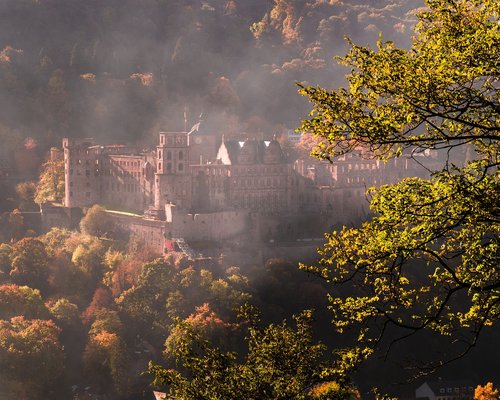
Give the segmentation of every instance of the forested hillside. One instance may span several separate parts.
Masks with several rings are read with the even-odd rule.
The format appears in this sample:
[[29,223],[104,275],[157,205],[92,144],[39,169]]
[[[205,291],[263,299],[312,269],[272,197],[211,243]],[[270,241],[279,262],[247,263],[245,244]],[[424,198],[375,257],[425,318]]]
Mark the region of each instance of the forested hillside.
[[307,108],[307,103],[296,94],[295,80],[330,86],[339,84],[330,68],[333,56],[345,52],[344,34],[361,43],[374,43],[382,31],[385,39],[393,39],[403,46],[408,42],[417,2],[405,0],[395,1],[346,2],[327,0],[228,0],[195,1],[189,0],[5,0],[0,3],[0,136],[3,144],[0,158],[9,163],[27,138],[34,138],[42,147],[39,151],[58,144],[62,136],[90,136],[124,142],[144,139],[148,144],[159,128],[174,129],[183,126],[183,114],[185,109],[190,123],[196,123],[201,112],[212,121],[213,128],[229,134],[247,131],[261,131],[272,134],[284,127],[295,128]]

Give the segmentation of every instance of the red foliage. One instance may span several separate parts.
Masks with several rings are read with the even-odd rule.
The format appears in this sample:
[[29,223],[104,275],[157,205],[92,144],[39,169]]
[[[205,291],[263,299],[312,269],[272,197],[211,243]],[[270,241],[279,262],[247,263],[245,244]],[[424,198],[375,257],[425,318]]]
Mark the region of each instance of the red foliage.
[[110,308],[111,304],[113,304],[113,298],[111,293],[109,289],[100,287],[96,289],[91,302],[84,312],[82,313],[81,317],[83,324],[88,325],[94,321],[96,313],[101,309],[104,308]]

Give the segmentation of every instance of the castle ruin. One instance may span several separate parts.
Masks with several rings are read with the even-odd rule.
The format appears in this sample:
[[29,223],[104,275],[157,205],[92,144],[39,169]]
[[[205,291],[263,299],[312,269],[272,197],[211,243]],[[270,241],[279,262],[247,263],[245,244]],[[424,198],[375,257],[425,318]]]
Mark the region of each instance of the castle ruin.
[[114,213],[116,220],[159,252],[164,253],[171,247],[171,242],[182,238],[190,241],[203,240],[224,241],[243,237],[247,240],[286,240],[310,234],[311,229],[321,232],[342,224],[358,221],[369,216],[368,203],[363,198],[367,187],[394,182],[406,176],[422,175],[425,171],[410,158],[404,157],[385,164],[375,160],[352,156],[348,156],[331,163],[309,159],[301,159],[291,162],[287,160],[278,141],[250,139],[240,141],[204,135],[197,124],[188,132],[160,132],[155,151],[143,152],[121,145],[100,145],[89,139],[62,139],[65,164],[65,208],[86,208],[94,204],[101,204],[112,210],[130,211],[136,214]]

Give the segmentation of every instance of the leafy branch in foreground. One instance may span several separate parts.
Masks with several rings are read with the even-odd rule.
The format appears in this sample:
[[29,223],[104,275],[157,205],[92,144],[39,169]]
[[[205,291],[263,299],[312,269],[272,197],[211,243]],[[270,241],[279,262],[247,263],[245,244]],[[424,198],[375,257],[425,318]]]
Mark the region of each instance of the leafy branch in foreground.
[[326,347],[320,343],[315,343],[312,337],[312,311],[305,311],[294,317],[295,328],[287,326],[286,322],[276,325],[272,324],[266,327],[260,327],[260,318],[252,308],[244,308],[241,317],[247,322],[246,341],[249,349],[242,363],[236,353],[223,351],[215,347],[190,325],[180,321],[176,329],[180,329],[175,346],[171,347],[171,354],[177,362],[179,369],[169,369],[150,363],[149,373],[154,375],[154,385],[164,387],[176,398],[187,400],[194,399],[286,399],[343,399],[358,398],[358,393],[346,382],[339,384],[328,380],[324,373],[325,364],[321,360]]
[[[326,160],[362,149],[380,160],[387,160],[408,153],[422,153],[428,149],[445,151],[447,156],[442,170],[434,172],[430,179],[408,178],[395,184],[370,189],[371,205],[376,217],[357,228],[346,228],[326,235],[328,242],[320,251],[321,259],[318,265],[301,267],[322,276],[334,285],[349,285],[353,290],[347,295],[330,299],[336,330],[356,329],[356,344],[341,353],[336,372],[347,373],[382,348],[389,350],[395,343],[421,332],[432,332],[452,338],[454,351],[444,358],[422,361],[416,373],[427,373],[464,355],[476,344],[481,331],[497,322],[500,312],[500,257],[499,246],[500,220],[499,127],[500,113],[499,92],[500,54],[499,3],[492,0],[430,0],[426,11],[420,13],[413,45],[410,50],[397,49],[392,43],[379,42],[377,51],[353,45],[342,63],[353,68],[348,78],[349,88],[331,92],[321,88],[301,87],[301,94],[308,96],[314,107],[310,119],[303,121],[302,130],[313,133],[319,141],[312,154]],[[449,156],[452,152],[470,155],[462,166],[449,165]]]

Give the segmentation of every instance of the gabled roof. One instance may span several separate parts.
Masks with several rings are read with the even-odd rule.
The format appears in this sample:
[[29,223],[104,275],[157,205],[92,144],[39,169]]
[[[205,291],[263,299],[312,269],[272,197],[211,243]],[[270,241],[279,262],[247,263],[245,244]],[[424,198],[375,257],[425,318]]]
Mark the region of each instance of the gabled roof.
[[227,141],[223,138],[222,142],[219,148],[216,158],[221,160],[222,164],[228,165],[232,165],[237,164],[238,155],[240,150],[240,145],[238,141],[233,140]]
[[228,165],[232,165],[241,163],[240,157],[248,157],[251,161],[251,163],[261,163],[265,161],[265,155],[271,156],[270,160],[274,158],[278,162],[283,161],[283,153],[280,144],[276,141],[268,141],[248,139],[244,141],[232,139],[230,140],[225,140],[223,136],[216,158],[221,160],[222,164]]
[[155,391],[153,391],[153,393],[155,397],[156,400],[163,400],[167,399],[167,394],[163,392]]

